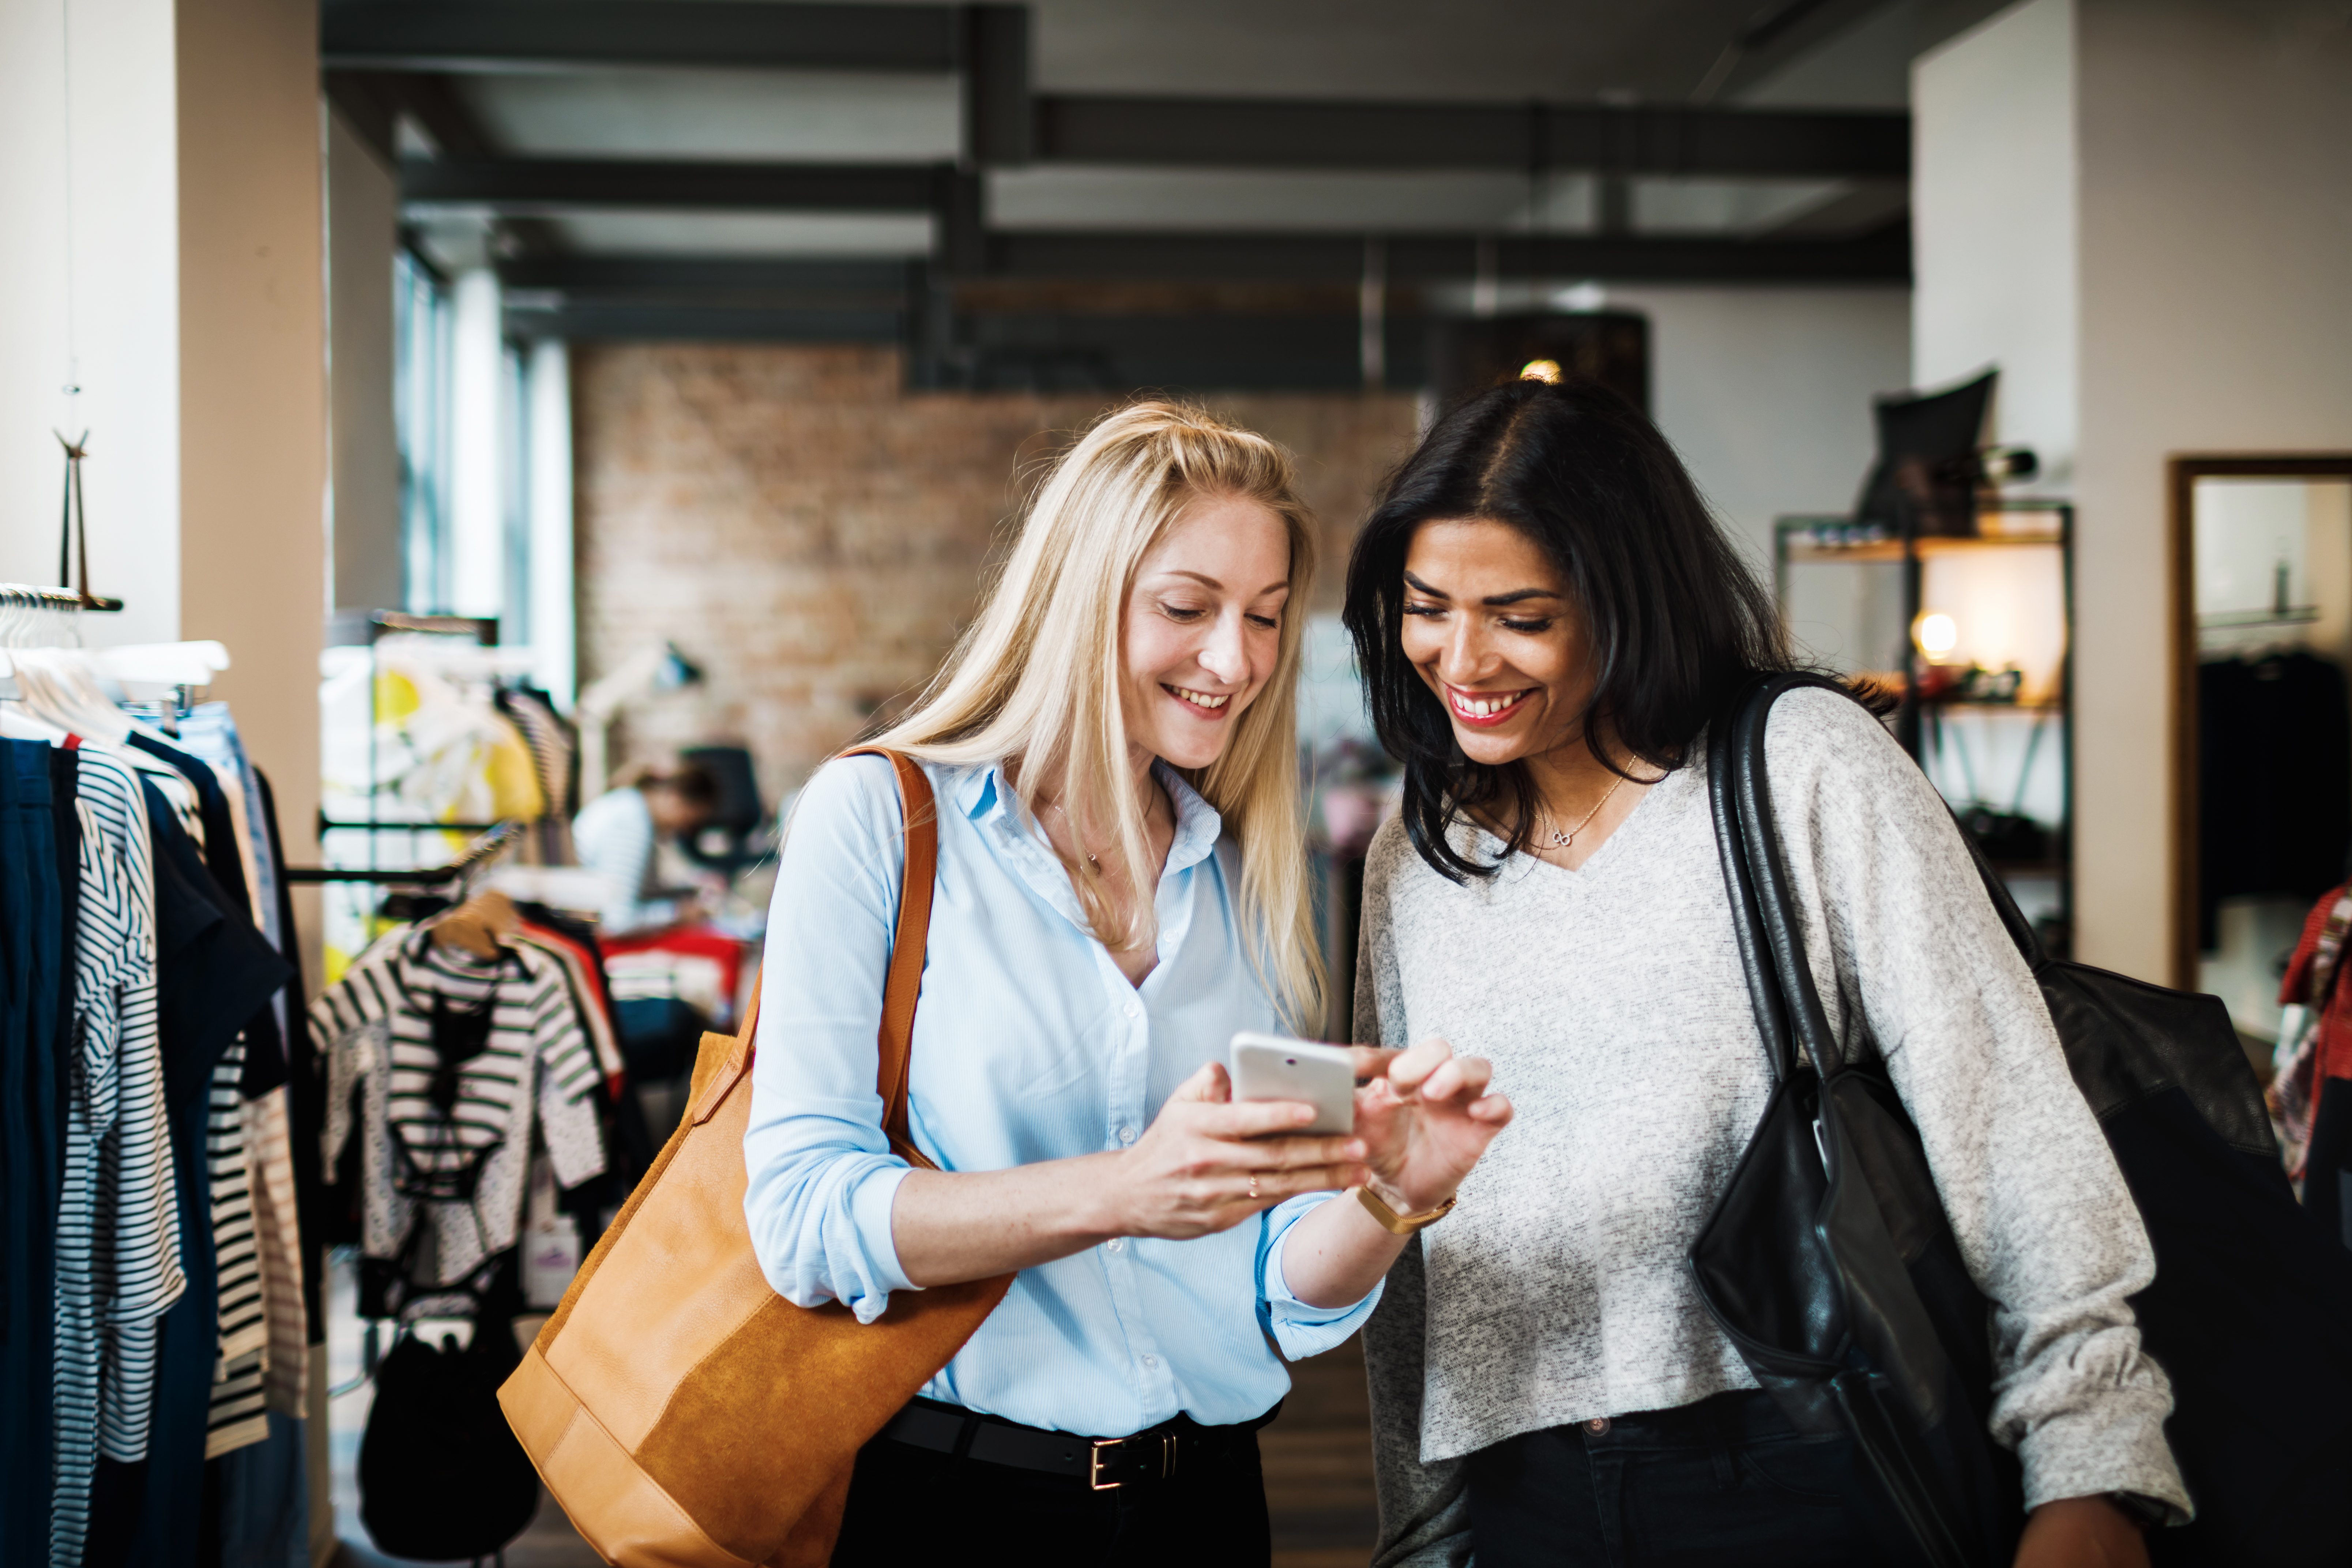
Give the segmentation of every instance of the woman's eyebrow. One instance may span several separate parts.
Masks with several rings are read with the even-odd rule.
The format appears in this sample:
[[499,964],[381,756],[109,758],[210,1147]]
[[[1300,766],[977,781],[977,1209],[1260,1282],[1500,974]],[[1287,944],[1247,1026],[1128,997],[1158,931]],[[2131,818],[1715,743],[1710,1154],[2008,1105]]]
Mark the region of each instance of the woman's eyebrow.
[[[1485,596],[1479,603],[1489,607],[1504,607],[1534,599],[1556,599],[1561,596],[1556,592],[1538,587],[1528,587],[1501,594]],[[1417,591],[1439,599],[1451,599],[1450,595],[1423,582],[1407,570],[1402,574],[1407,584]]]
[[[1203,574],[1185,569],[1170,569],[1166,574],[1192,579],[1213,590],[1223,592],[1225,586],[1219,581]],[[1258,591],[1258,596],[1288,589],[1291,585],[1286,578],[1268,584]]]

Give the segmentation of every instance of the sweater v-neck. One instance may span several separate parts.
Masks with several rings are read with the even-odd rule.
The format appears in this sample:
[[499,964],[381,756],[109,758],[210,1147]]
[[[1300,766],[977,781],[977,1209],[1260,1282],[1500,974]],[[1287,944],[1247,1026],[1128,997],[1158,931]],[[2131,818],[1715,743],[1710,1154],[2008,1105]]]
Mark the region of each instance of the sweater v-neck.
[[[1533,853],[1506,858],[1506,842],[1481,823],[1470,822],[1478,849],[1486,858],[1507,866],[1511,860],[1523,860],[1545,872],[1569,879],[1568,887],[1589,887],[1622,856],[1618,847],[1637,833],[1637,826],[1664,814],[1667,808],[1653,809],[1654,802],[1664,793],[1685,786],[1685,775],[1693,774],[1694,767],[1687,765],[1670,771],[1646,789],[1631,812],[1609,834],[1598,848],[1580,865],[1572,868],[1559,865]],[[1538,874],[1532,868],[1524,874],[1532,877]]]

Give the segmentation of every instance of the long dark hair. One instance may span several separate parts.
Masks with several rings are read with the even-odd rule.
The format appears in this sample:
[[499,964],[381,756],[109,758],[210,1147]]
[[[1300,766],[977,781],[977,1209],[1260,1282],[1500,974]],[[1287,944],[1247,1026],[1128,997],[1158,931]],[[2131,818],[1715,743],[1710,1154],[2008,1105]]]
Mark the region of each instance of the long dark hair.
[[1572,585],[1596,668],[1591,698],[1579,719],[1586,745],[1606,767],[1625,775],[1627,765],[1604,752],[1592,717],[1605,713],[1617,745],[1654,769],[1679,769],[1706,723],[1753,673],[1793,667],[1777,606],[1706,506],[1674,449],[1642,414],[1599,384],[1520,380],[1476,395],[1445,416],[1387,482],[1351,553],[1343,617],[1353,639],[1376,730],[1385,748],[1404,763],[1403,816],[1410,841],[1433,869],[1458,882],[1498,868],[1457,851],[1447,831],[1463,807],[1507,806],[1487,814],[1511,827],[1507,855],[1527,849],[1538,802],[1526,767],[1518,762],[1490,767],[1468,760],[1456,746],[1446,710],[1402,654],[1403,565],[1415,529],[1432,519],[1492,519],[1517,529],[1549,555]]

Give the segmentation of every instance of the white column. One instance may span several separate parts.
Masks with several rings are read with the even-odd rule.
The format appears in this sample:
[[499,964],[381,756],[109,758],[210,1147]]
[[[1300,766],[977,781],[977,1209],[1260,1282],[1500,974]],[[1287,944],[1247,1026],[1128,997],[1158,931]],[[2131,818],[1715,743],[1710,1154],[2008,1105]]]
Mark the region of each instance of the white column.
[[528,411],[529,605],[537,682],[564,709],[573,702],[576,670],[572,418],[567,345],[562,340],[540,340],[530,350]]
[[500,290],[495,273],[485,267],[461,271],[452,288],[453,332],[450,415],[450,492],[451,613],[469,616],[499,617],[506,605],[504,438]]

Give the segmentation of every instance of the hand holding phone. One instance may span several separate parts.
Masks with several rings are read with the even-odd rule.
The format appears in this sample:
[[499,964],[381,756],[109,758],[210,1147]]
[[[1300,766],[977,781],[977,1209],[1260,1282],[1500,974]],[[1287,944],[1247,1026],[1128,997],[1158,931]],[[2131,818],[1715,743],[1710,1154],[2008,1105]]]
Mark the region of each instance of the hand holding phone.
[[1285,1100],[1307,1103],[1316,1110],[1315,1120],[1296,1133],[1316,1136],[1345,1135],[1354,1131],[1356,1078],[1352,1054],[1347,1047],[1245,1031],[1234,1034],[1230,1044],[1233,1094],[1235,1100]]

